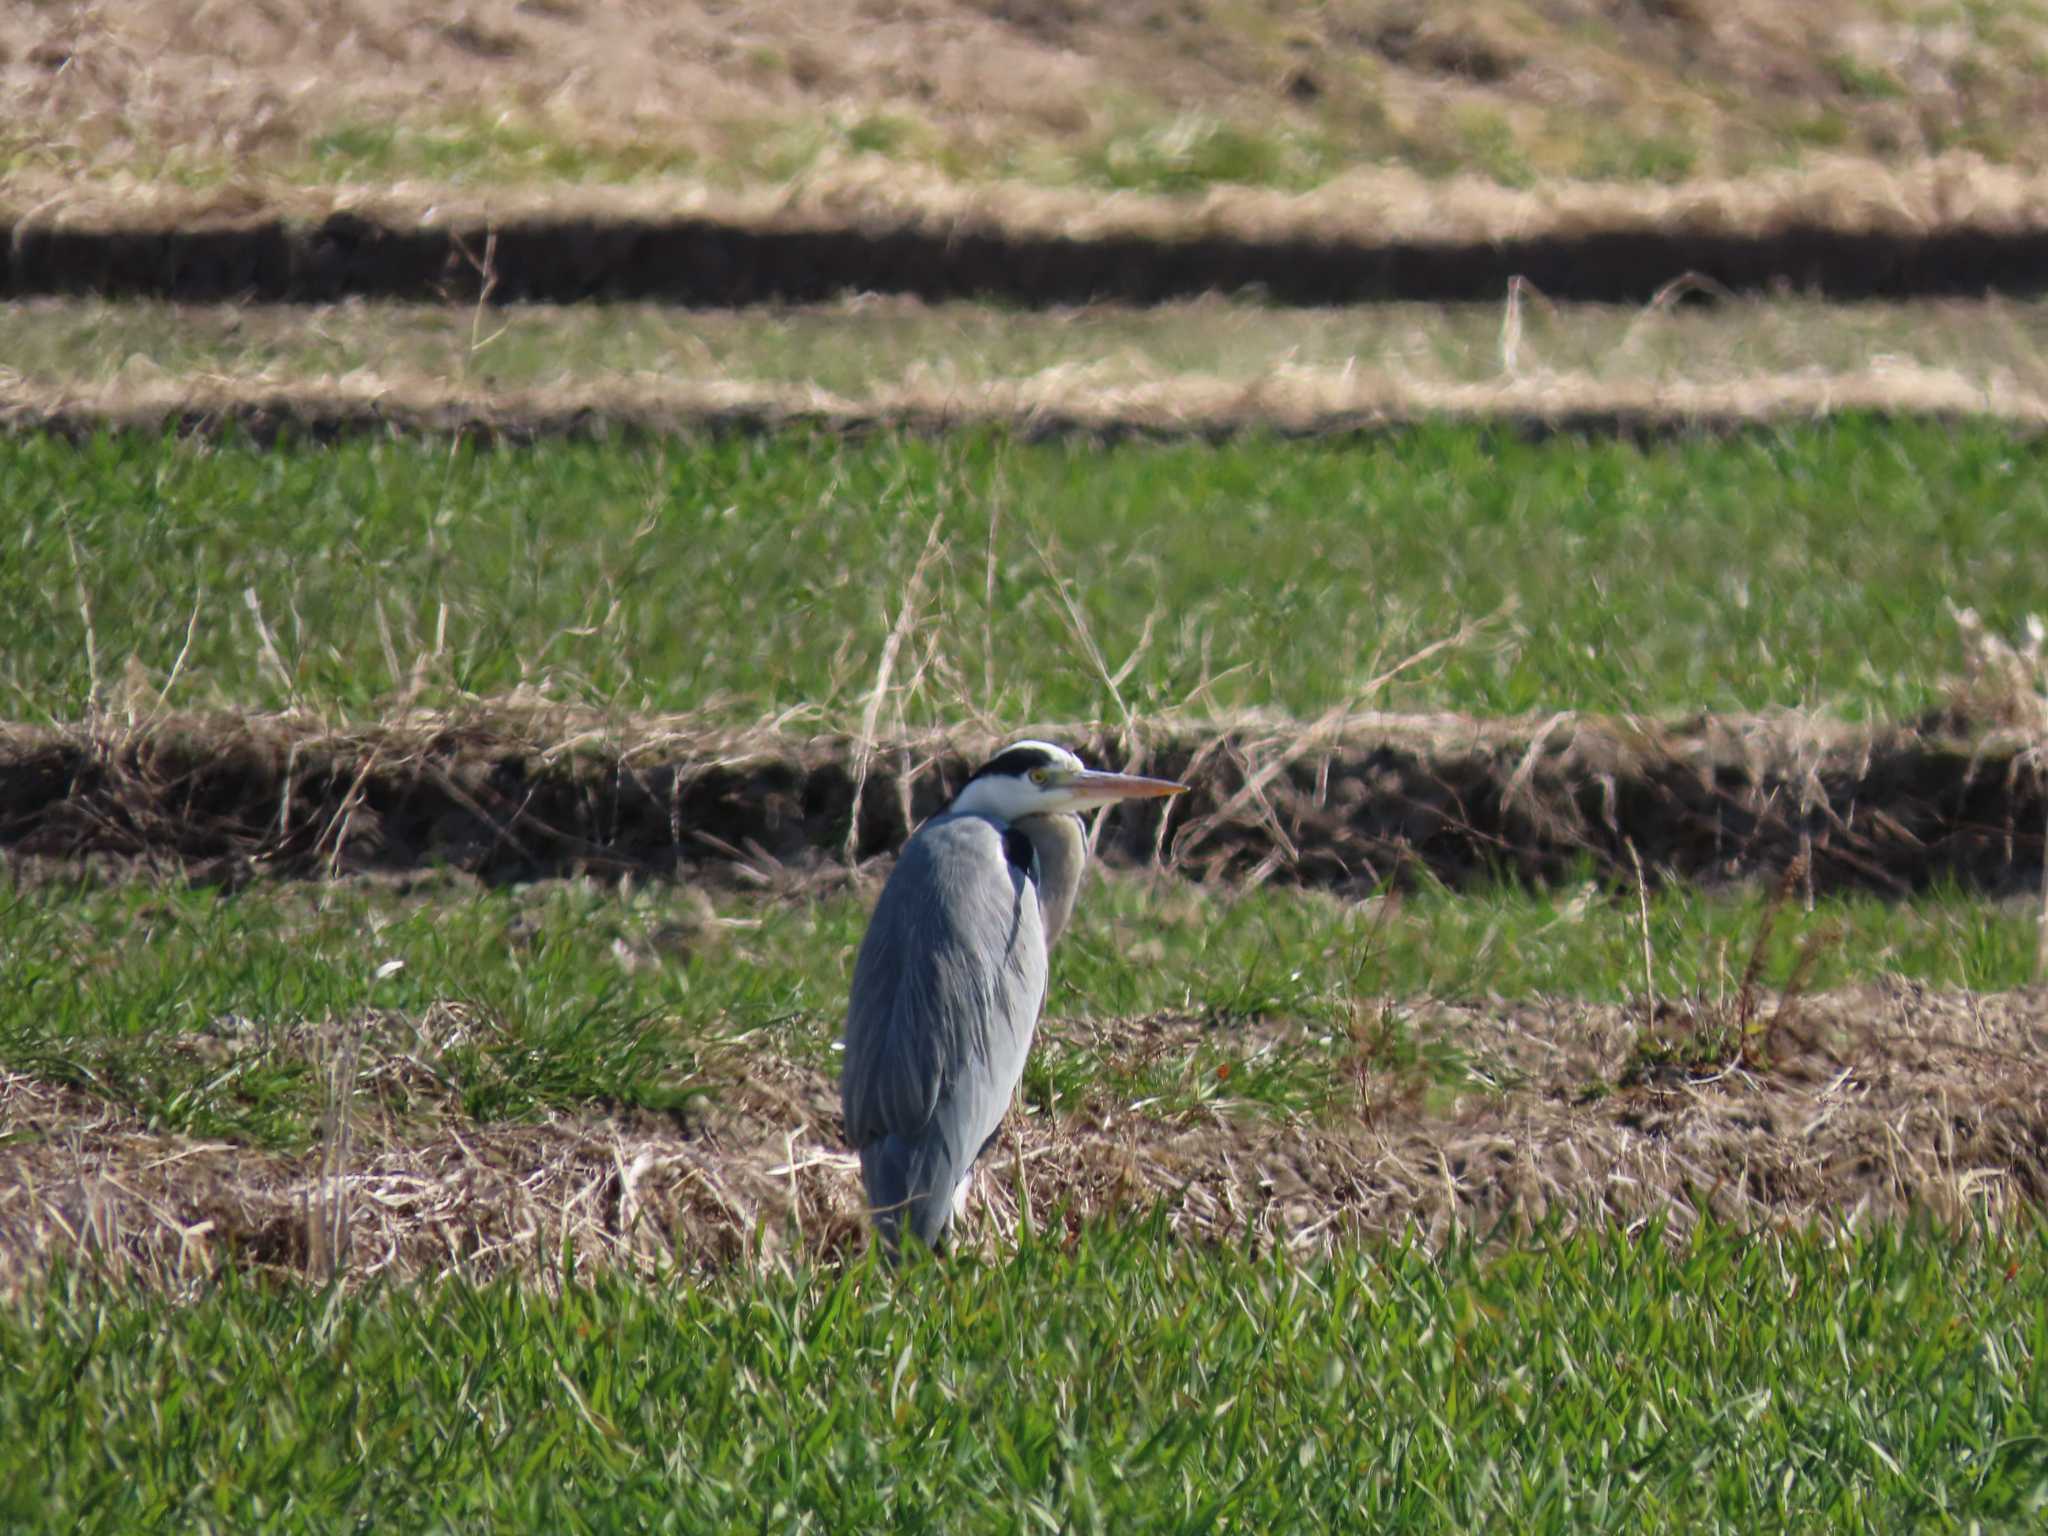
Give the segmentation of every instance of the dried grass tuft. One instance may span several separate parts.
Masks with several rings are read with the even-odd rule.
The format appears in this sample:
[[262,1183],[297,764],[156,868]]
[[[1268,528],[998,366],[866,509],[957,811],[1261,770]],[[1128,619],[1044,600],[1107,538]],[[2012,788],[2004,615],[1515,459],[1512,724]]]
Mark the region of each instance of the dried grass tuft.
[[21,169],[0,182],[0,224],[53,230],[246,228],[276,222],[305,227],[341,213],[394,228],[484,229],[541,219],[602,225],[699,218],[751,229],[816,232],[896,230],[956,238],[1196,241],[1210,239],[1371,247],[1555,240],[1646,233],[1701,240],[1765,239],[1794,229],[1921,238],[1962,231],[2009,235],[2048,227],[2048,174],[1953,150],[1891,165],[1855,155],[1816,155],[1797,168],[1678,182],[1552,180],[1517,189],[1480,174],[1431,175],[1380,163],[1349,169],[1307,192],[1222,184],[1191,195],[1159,195],[1007,182],[961,182],[926,167],[873,157],[823,162],[795,181],[737,187],[715,179],[652,175],[626,183],[483,184],[402,178],[381,184],[308,185],[263,175],[197,188],[117,171],[91,179]]
[[[1361,1081],[1358,1117],[1318,1125],[1205,1114],[1165,1120],[1107,1100],[1016,1120],[1014,1147],[979,1173],[967,1240],[1002,1248],[1026,1219],[1066,1224],[1163,1205],[1174,1233],[1192,1242],[1259,1240],[1303,1252],[1370,1234],[1512,1234],[1544,1221],[1638,1224],[1658,1217],[1681,1239],[1704,1214],[1751,1229],[1826,1220],[1858,1225],[1923,1210],[1949,1222],[2028,1220],[2048,1201],[2048,1009],[2040,992],[1980,997],[1891,982],[1806,999],[1799,1036],[1764,1069],[1647,1082],[1590,1097],[1584,1085],[1621,1077],[1637,1028],[1628,1008],[1556,1004],[1404,1007],[1404,1027],[1502,1063],[1510,1092],[1477,1089],[1441,1107]],[[547,1282],[567,1249],[586,1262],[657,1274],[842,1256],[866,1241],[856,1160],[840,1146],[833,1084],[820,1072],[752,1052],[720,1069],[708,1112],[693,1125],[562,1116],[531,1124],[439,1125],[407,1136],[374,1119],[355,1128],[346,1158],[329,1143],[298,1156],[163,1135],[88,1095],[15,1072],[0,1077],[0,1291],[24,1285],[56,1259],[91,1262],[146,1285],[183,1291],[226,1266],[341,1279],[525,1273]],[[1100,1026],[1150,1049],[1176,1049],[1173,1020]],[[307,1220],[346,1210],[345,1240]]]
[[329,722],[307,713],[208,716],[163,713],[155,688],[111,696],[96,718],[65,728],[0,727],[0,847],[16,857],[160,861],[215,880],[446,868],[500,881],[566,874],[681,874],[783,888],[841,876],[858,785],[861,855],[886,853],[948,798],[977,760],[1020,733],[1062,738],[1091,758],[1193,783],[1169,808],[1122,807],[1107,817],[1099,848],[1114,863],[1162,863],[1196,879],[1370,888],[1388,879],[1580,879],[1588,862],[1626,881],[1638,860],[1661,878],[1771,878],[1801,860],[1803,894],[1847,887],[1902,893],[1943,878],[1994,890],[2034,889],[2041,867],[2044,797],[2037,734],[1993,727],[1957,736],[1948,721],[1879,728],[1794,712],[1670,721],[1560,716],[1528,721],[1373,712],[1369,679],[1356,706],[1310,722],[1252,712],[1220,717],[1196,711],[1107,722],[992,721],[950,730],[879,732],[873,724],[778,719],[738,728],[707,716],[619,716],[520,694],[441,711],[398,709],[379,723]]
[[311,435],[419,433],[514,441],[632,432],[769,431],[798,427],[852,434],[890,429],[935,433],[997,425],[1030,439],[1065,435],[1222,438],[1251,431],[1323,435],[1381,430],[1429,420],[1496,422],[1535,432],[1710,433],[1857,414],[1996,420],[2034,432],[2048,425],[2048,395],[2004,373],[1983,381],[1954,369],[1881,359],[1855,370],[1700,379],[1602,376],[1529,367],[1483,382],[1418,379],[1387,371],[1278,364],[1252,380],[1187,374],[1108,384],[1071,365],[978,382],[908,378],[844,394],[735,376],[683,382],[663,377],[561,381],[546,387],[482,389],[443,379],[358,372],[275,383],[261,379],[121,374],[103,381],[53,385],[0,375],[0,427],[81,434],[124,428],[209,435],[235,428],[266,438],[284,432]]
[[1963,650],[1963,671],[1949,688],[1949,712],[1959,721],[1980,722],[2038,735],[2048,731],[2048,653],[2044,653],[2044,643],[2048,643],[2048,627],[2039,615],[2027,615],[2022,639],[2012,642],[1988,628],[1975,610],[1949,604]]

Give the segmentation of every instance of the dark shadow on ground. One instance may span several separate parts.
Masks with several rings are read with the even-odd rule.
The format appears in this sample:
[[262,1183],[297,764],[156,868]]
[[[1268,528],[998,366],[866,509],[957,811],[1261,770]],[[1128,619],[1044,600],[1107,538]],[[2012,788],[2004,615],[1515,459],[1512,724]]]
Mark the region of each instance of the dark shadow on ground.
[[331,302],[345,298],[473,302],[487,286],[476,252],[491,250],[488,302],[658,301],[700,307],[821,302],[857,292],[1032,306],[1166,302],[1214,292],[1256,292],[1277,305],[1499,301],[1518,275],[1554,301],[1642,304],[1687,272],[1734,293],[1806,292],[1841,301],[2028,295],[2048,291],[2048,230],[1957,227],[1917,233],[1851,230],[1796,222],[1751,237],[1637,229],[1562,233],[1499,241],[1366,243],[1231,235],[1091,238],[900,228],[786,229],[697,220],[522,219],[486,229],[385,224],[344,212],[314,224],[277,220],[210,228],[54,227],[24,220],[1,226],[0,298],[69,295],[185,301]]
[[[1711,883],[1773,877],[1803,858],[1814,890],[1855,889],[1902,896],[1945,882],[1998,894],[2039,888],[2047,804],[2042,775],[2020,742],[1900,728],[1869,731],[1786,716],[1647,727],[1561,717],[1545,724],[1389,718],[1319,741],[1273,729],[1150,728],[1135,746],[1108,735],[1068,737],[1091,759],[1191,781],[1162,831],[1158,806],[1117,808],[1101,844],[1113,863],[1155,863],[1210,881],[1270,880],[1349,891],[1425,879],[1456,885],[1510,878],[1538,884],[1600,876]],[[838,867],[849,847],[862,859],[888,853],[950,796],[973,764],[968,742],[927,741],[863,754],[848,740],[669,736],[561,751],[529,733],[470,723],[326,733],[272,720],[181,722],[111,737],[84,731],[0,731],[0,851],[41,859],[128,859],[220,880],[453,867],[494,883],[580,873],[769,879]]]

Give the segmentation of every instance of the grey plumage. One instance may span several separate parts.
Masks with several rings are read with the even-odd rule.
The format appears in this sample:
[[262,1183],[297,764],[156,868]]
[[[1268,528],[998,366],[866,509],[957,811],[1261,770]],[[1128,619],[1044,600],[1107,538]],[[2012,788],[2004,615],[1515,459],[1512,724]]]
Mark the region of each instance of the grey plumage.
[[944,813],[927,822],[908,842],[879,899],[856,961],[846,1026],[841,1098],[848,1140],[860,1153],[870,1209],[886,1244],[895,1249],[904,1225],[925,1245],[942,1249],[974,1162],[992,1142],[1021,1077],[1046,991],[1050,946],[1067,924],[1079,887],[1087,850],[1077,809],[1121,798],[1172,794],[1184,787],[1170,782],[1091,772],[1061,748],[1031,741],[1011,747],[981,769]]
[[1048,947],[1035,881],[1004,857],[1001,828],[979,815],[938,818],[911,841],[880,900],[855,967],[842,1093],[848,1136],[860,1150],[870,1202],[893,1237],[893,1212],[902,1208],[919,1240],[937,1247],[951,1219],[954,1192],[1002,1118],[1026,1056],[1045,993]]

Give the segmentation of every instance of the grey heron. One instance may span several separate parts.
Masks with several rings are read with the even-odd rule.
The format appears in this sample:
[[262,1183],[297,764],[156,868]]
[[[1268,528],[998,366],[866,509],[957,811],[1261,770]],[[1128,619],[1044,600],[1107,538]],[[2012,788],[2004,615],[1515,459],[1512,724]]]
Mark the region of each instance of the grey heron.
[[965,1198],[972,1165],[993,1141],[1021,1077],[1046,992],[1049,950],[1071,916],[1087,854],[1080,812],[1122,799],[1171,796],[1188,787],[1172,781],[1090,770],[1073,753],[1042,741],[1022,741],[1008,747],[977,770],[943,812],[924,823],[908,841],[880,896],[856,959],[845,1031],[841,1092],[847,1138],[860,1154],[868,1203],[885,1246],[897,1252],[904,1219],[919,1241],[939,1251]]

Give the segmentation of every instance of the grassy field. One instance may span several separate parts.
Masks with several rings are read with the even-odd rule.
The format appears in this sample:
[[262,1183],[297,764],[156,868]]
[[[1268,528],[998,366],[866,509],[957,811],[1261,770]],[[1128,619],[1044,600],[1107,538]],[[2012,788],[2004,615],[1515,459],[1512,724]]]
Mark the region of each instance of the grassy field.
[[[790,865],[750,888],[580,879],[488,888],[454,872],[208,887],[133,861],[28,861],[0,848],[0,1525],[10,1530],[2020,1530],[2048,1510],[2048,1030],[2039,907],[1942,887],[1895,899],[1601,882],[1384,889],[1361,901],[1115,871],[1094,881],[1059,952],[1039,1043],[948,1264],[878,1265],[837,1117],[836,1039],[875,871]],[[1031,315],[862,300],[802,312],[9,304],[0,411],[180,408],[212,387],[582,404],[688,386],[731,402],[1041,415],[1156,396],[1147,422],[1243,421],[1282,396],[1361,416],[1656,396],[1667,413],[1921,408],[1999,421],[1846,417],[1719,436],[1555,438],[1441,421],[1354,438],[1035,442],[1000,432],[638,436],[493,449],[440,436],[297,442],[0,434],[0,724],[57,724],[99,752],[167,712],[296,710],[294,729],[560,702],[692,728],[777,721],[798,731],[1265,714],[1276,734],[1342,709],[1679,716],[1786,708],[1883,723],[1956,702],[1959,676],[2044,610],[2040,562],[2048,312],[2028,302],[1839,308],[1803,299],[1560,309],[1529,291],[1512,307],[1281,312],[1252,302]],[[1088,0],[765,6],[333,0],[309,13],[0,3],[0,210],[24,224],[316,224],[337,206],[456,222],[633,211],[834,227],[1489,239],[1641,221],[1742,237],[1804,221],[1896,233],[2038,224],[2048,13],[2040,4],[1505,3],[1107,6]],[[2039,640],[1971,722],[2035,718]],[[2027,834],[2007,823],[2005,890],[2032,876]]]
[[[863,1256],[856,1180],[837,1140],[835,1036],[871,889],[828,875],[779,893],[567,882],[488,890],[455,877],[218,888],[44,864],[0,878],[0,1524],[32,1529],[685,1529],[1640,1530],[2025,1525],[2048,1503],[2039,1083],[2038,910],[1946,890],[1894,901],[1669,888],[1646,898],[1597,884],[1414,890],[1361,902],[1121,874],[1095,883],[1063,948],[1010,1142],[983,1170],[957,1261],[894,1276]],[[130,435],[0,439],[0,597],[20,623],[0,662],[0,716],[114,727],[162,708],[304,709],[342,722],[530,690],[611,711],[680,710],[708,722],[943,724],[1332,707],[1680,713],[1786,705],[1891,720],[1943,702],[1968,658],[1951,604],[2016,637],[2039,604],[2040,443],[2017,430],[1859,419],[1640,445],[1441,425],[1345,441],[1101,446],[962,435],[628,440],[495,451],[434,439],[261,447]],[[882,379],[938,389],[1076,372],[1084,389],[1370,360],[1454,383],[1581,368],[1655,379],[1903,358],[1978,381],[2037,374],[2032,308],[1552,311],[1532,302],[1508,357],[1498,311],[1285,316],[1238,305],[1038,318],[909,306],[732,316],[18,307],[10,366],[38,390],[216,373],[281,382],[381,369],[497,389],[689,371],[859,393]]]
[[[2037,910],[1949,893],[1893,902],[1669,889],[1647,899],[1603,888],[1420,890],[1362,903],[1119,875],[1094,886],[1063,949],[1012,1143],[987,1171],[959,1261],[893,1276],[862,1257],[855,1179],[833,1126],[834,1039],[868,894],[848,883],[753,896],[660,886],[258,883],[235,892],[40,865],[0,883],[0,1507],[19,1529],[644,1528],[1573,1529],[2023,1525],[2048,1501],[2043,1326]],[[295,704],[345,719],[527,686],[606,707],[843,724],[860,716],[894,634],[886,716],[911,723],[1343,703],[1500,710],[1814,706],[1887,718],[1935,703],[1964,660],[1950,601],[2015,634],[2037,601],[2038,443],[2006,429],[1845,420],[1825,427],[1635,445],[1442,427],[1343,442],[1101,447],[970,436],[637,441],[506,450],[402,440],[271,449],[136,436],[0,442],[1,594],[25,636],[0,658],[5,713],[29,719]],[[1387,665],[1468,625],[1465,637],[1375,694]]]
[[1074,400],[1189,375],[1251,387],[1287,376],[1380,375],[1412,385],[1484,384],[1520,376],[1578,375],[1614,386],[1684,382],[1738,385],[1764,376],[1934,369],[1986,389],[2000,379],[2038,390],[2048,382],[2048,304],[1999,300],[1845,306],[1794,297],[1658,307],[1521,303],[1508,330],[1503,305],[1385,304],[1332,309],[1283,308],[1218,298],[1148,307],[1024,312],[971,304],[864,298],[815,307],[704,311],[634,303],[474,310],[450,305],[197,306],[164,303],[36,300],[0,305],[9,369],[22,391],[120,393],[177,378],[234,377],[278,389],[372,377],[387,389],[422,382],[545,392],[573,384],[758,383],[815,388],[857,403],[892,385],[942,405],[998,382],[1064,383]]
[[[1878,974],[1990,993],[2032,978],[2034,913],[1957,897],[1768,909],[1763,894],[1654,896],[1646,936],[1626,893],[1426,892],[1368,903],[1120,876],[1097,881],[1058,957],[1044,1038],[1024,1087],[1031,1157],[1078,1200],[1039,1197],[989,1249],[896,1276],[844,1251],[847,1222],[768,1262],[723,1264],[683,1225],[636,1267],[561,1228],[518,1232],[505,1279],[418,1281],[413,1264],[322,1290],[317,1259],[215,1247],[217,1268],[127,1271],[103,1241],[133,1242],[102,1205],[53,1270],[12,1278],[0,1307],[0,1501],[11,1528],[317,1530],[360,1520],[469,1529],[1032,1528],[1650,1530],[2025,1522],[2048,1501],[2047,1250],[2026,1221],[1969,1232],[1890,1223],[1743,1235],[1708,1222],[1688,1234],[1540,1224],[1504,1246],[1471,1229],[1436,1247],[1355,1235],[1292,1252],[1188,1235],[1187,1188],[1127,1197],[1115,1222],[1077,1198],[1108,1115],[1122,1144],[1200,1143],[1216,1161],[1267,1165],[1261,1125],[1314,1139],[1378,1117],[1460,1119],[1490,1156],[1505,1125],[1549,1113],[1647,1129],[1676,1102],[1725,1097],[1733,1168],[1767,1167],[1771,1128],[1842,1113],[1808,1064],[1688,1055],[1712,1042],[1648,1024],[1639,1006],[1646,937],[1658,994],[1727,1021],[1754,952],[1769,1014],[1794,975],[1817,994]],[[865,896],[712,897],[676,888],[259,885],[237,893],[49,872],[0,894],[0,1151],[62,1212],[73,1189],[181,1190],[166,1229],[229,1242],[233,1179],[277,1179],[292,1222],[321,1219],[279,1170],[342,1162],[383,1219],[418,1220],[429,1144],[504,1150],[509,1126],[598,1133],[597,1192],[639,1147],[696,1148],[738,1186],[745,1158],[796,1166],[790,1105],[771,1097],[762,1146],[742,1142],[726,1113],[792,1063],[823,1089]],[[2032,1002],[1975,998],[1956,1015],[1976,1076],[1947,1083],[1937,1138],[2001,1115],[2014,1035],[1987,1026],[1998,1005],[2037,1031]],[[1906,1071],[1881,1119],[1909,1137],[1928,1094],[1903,1057],[1863,1059],[1861,1097]],[[84,1094],[59,1120],[38,1119],[21,1083]],[[382,1263],[370,1205],[342,1276]],[[0,1202],[0,1229],[23,1242],[17,1176]],[[1923,1057],[1938,1035],[1930,1018],[1902,1043]],[[1703,1156],[1698,1127],[1655,1132]],[[121,1124],[130,1162],[103,1162]],[[850,1167],[803,1175],[850,1188]],[[1826,1027],[1860,1030],[1854,1001]]]
[[0,1505],[14,1530],[325,1530],[366,1521],[417,1529],[1374,1530],[1706,1530],[2020,1527],[2048,1503],[2048,1254],[2037,1235],[1966,1241],[1914,1229],[1742,1240],[1710,1229],[1679,1253],[1649,1237],[1591,1234],[1504,1255],[1372,1245],[1311,1263],[1175,1244],[1157,1223],[1024,1243],[1000,1261],[893,1275],[867,1266],[736,1276],[695,1287],[569,1278],[547,1292],[509,1284],[348,1293],[232,1282],[177,1305],[68,1275],[0,1310]]
[[[358,886],[261,888],[236,895],[150,883],[18,885],[0,897],[0,1067],[79,1087],[162,1131],[291,1150],[315,1144],[330,1107],[329,1065],[342,1036],[363,1036],[356,1113],[398,1139],[450,1121],[486,1123],[562,1110],[689,1114],[714,1105],[752,1053],[833,1072],[847,981],[870,896],[852,891],[821,899],[721,898],[656,886],[625,895],[586,884],[481,892],[427,882],[404,896]],[[1046,1026],[1025,1083],[1025,1102],[1044,1111],[1142,1102],[1156,1119],[1192,1112],[1332,1119],[1357,1113],[1355,1067],[1407,1076],[1418,1090],[1515,1082],[1521,1072],[1455,1019],[1416,1026],[1383,1011],[1435,1000],[1481,1006],[1525,998],[1614,1004],[1643,995],[1643,938],[1633,893],[1429,892],[1361,905],[1294,891],[1235,892],[1119,877],[1097,883],[1057,958]],[[1881,974],[1994,993],[2034,979],[2035,912],[1952,895],[1907,904],[1844,897],[1765,921],[1766,894],[1659,893],[1650,906],[1651,977],[1660,995],[1730,1005],[1761,938],[1760,982],[1829,989]],[[1142,1020],[1186,1021],[1170,1049],[1147,1040]]]
[[[1998,428],[1847,420],[1726,440],[1526,442],[1486,428],[1428,428],[1358,441],[1158,446],[1028,445],[996,436],[686,440],[495,453],[423,441],[273,450],[118,436],[75,447],[29,436],[0,442],[9,558],[0,568],[0,600],[21,617],[24,637],[0,658],[0,710],[26,720],[78,718],[93,697],[144,705],[304,706],[351,716],[527,686],[608,708],[698,711],[713,719],[849,722],[872,700],[889,636],[898,636],[883,720],[1071,719],[1258,705],[1308,716],[1345,704],[1501,713],[1574,708],[1628,713],[1806,706],[1892,719],[1930,706],[1962,659],[1948,605],[1975,607],[1995,633],[2016,634],[2040,598],[2030,555],[2045,521],[2038,441]],[[1372,685],[1389,666],[1461,631],[1463,637],[1383,688]]]

